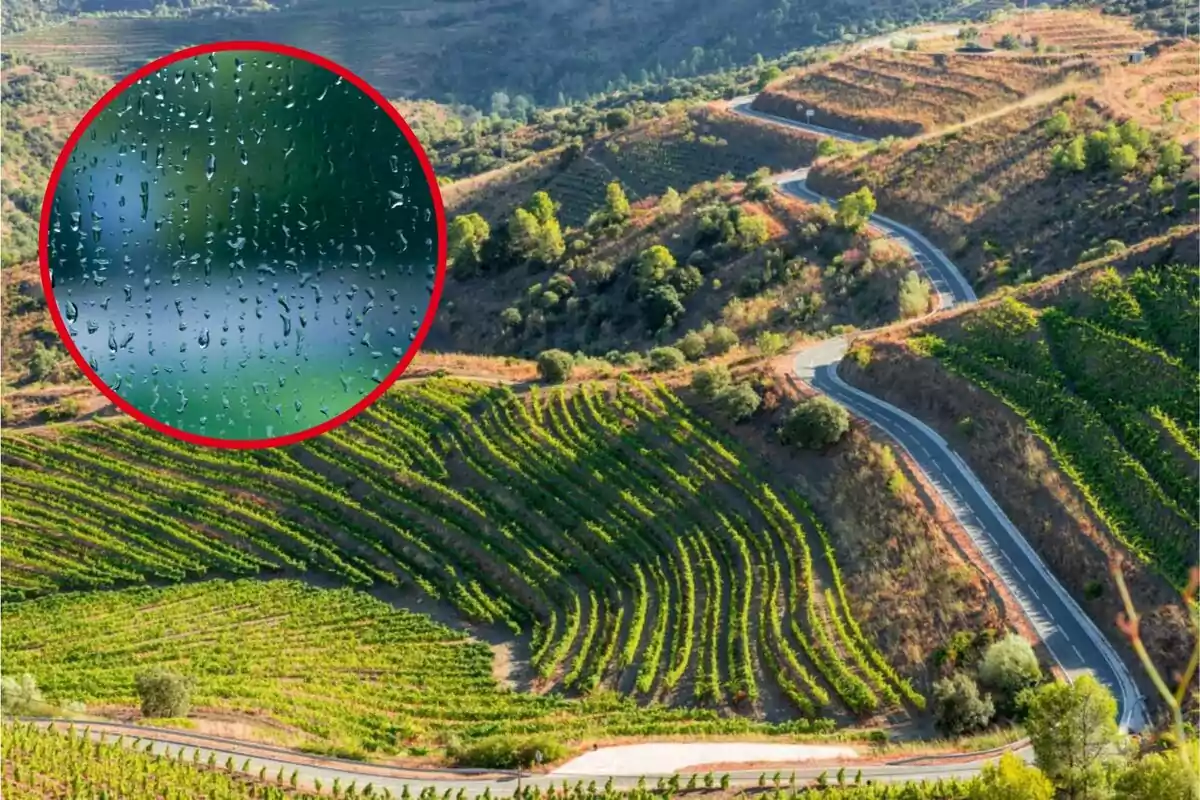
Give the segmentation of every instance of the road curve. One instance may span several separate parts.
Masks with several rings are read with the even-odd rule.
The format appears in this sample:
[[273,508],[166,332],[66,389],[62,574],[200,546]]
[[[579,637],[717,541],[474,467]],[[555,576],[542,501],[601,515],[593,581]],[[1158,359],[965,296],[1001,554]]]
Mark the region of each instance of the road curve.
[[[1128,669],[1106,637],[1074,601],[994,500],[968,465],[936,432],[910,414],[843,381],[836,371],[848,344],[841,336],[797,354],[794,367],[799,378],[830,397],[892,438],[918,466],[1017,602],[1053,658],[1070,679],[1088,671],[1111,689],[1119,705],[1118,720],[1124,730],[1139,730],[1145,722],[1145,706]],[[939,294],[942,309],[978,300],[975,293],[956,265],[925,237],[905,225],[875,214],[870,223],[907,247]],[[811,202],[829,200],[806,186],[807,167],[775,178],[780,190]],[[752,98],[737,98],[730,110],[775,124],[796,127],[799,123],[748,109]]]
[[[196,757],[202,764],[212,757],[219,766],[231,758],[236,770],[256,775],[263,768],[271,779],[282,770],[287,778],[295,771],[300,786],[312,786],[315,778],[328,788],[337,778],[344,787],[355,781],[361,786],[371,783],[378,790],[389,789],[398,797],[406,785],[414,795],[429,786],[440,792],[462,789],[476,797],[486,790],[494,797],[513,796],[518,784],[518,773],[500,770],[417,769],[385,766],[332,758],[318,757],[281,748],[176,730],[120,723],[76,721],[75,732],[81,736],[86,728],[94,740],[104,733],[110,742],[123,735],[125,744],[144,750],[149,745],[152,752],[175,758],[182,752],[185,762]],[[958,757],[946,756],[941,763],[910,763],[918,759],[909,758],[887,763],[860,764],[848,759],[842,764],[851,775],[861,769],[864,782],[902,782],[972,777],[1008,747]],[[601,784],[610,779],[616,789],[635,789],[641,777],[654,782],[660,777],[669,778],[672,772],[614,775],[597,775],[574,771],[570,763],[543,774],[521,773],[520,784],[546,787],[579,780]],[[821,774],[832,775],[838,771],[839,764],[814,766],[779,766],[778,770],[788,776],[793,770],[799,782],[815,781]],[[764,769],[720,770],[729,774],[732,785],[755,785]],[[53,722],[60,731],[65,730],[64,721],[45,718],[24,718],[43,726]],[[1026,746],[1014,751],[1025,760],[1032,760],[1032,750]],[[445,775],[454,773],[454,777],[427,777],[421,773]],[[764,771],[774,773],[776,766]]]

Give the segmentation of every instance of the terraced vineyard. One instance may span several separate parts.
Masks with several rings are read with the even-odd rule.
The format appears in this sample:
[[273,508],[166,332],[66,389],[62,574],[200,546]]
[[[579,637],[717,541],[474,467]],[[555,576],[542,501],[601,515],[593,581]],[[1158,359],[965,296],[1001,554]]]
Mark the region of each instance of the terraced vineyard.
[[1068,52],[1084,53],[1094,58],[1107,58],[1124,60],[1131,51],[1140,49],[1153,39],[1148,32],[1134,29],[1128,17],[1104,15],[1090,10],[1056,10],[1019,16],[988,28],[983,37],[985,43],[994,45],[1006,34],[1013,34],[1026,41],[1036,37],[1041,47]]
[[872,137],[909,136],[966,120],[1013,103],[1037,91],[1061,83],[1073,77],[1098,75],[1096,64],[1081,56],[1052,54],[986,58],[950,53],[896,52],[873,50],[809,68],[771,86],[754,100],[753,108],[776,115],[804,120],[807,109],[814,112],[811,123]]
[[0,737],[0,751],[7,767],[0,778],[0,791],[11,800],[41,800],[46,797],[101,798],[120,798],[124,800],[181,800],[185,798],[265,799],[312,798],[322,796],[292,788],[281,773],[272,783],[265,774],[258,782],[248,775],[234,773],[232,763],[225,768],[151,753],[142,747],[134,748],[127,741],[86,738],[81,730],[48,731],[31,725],[6,724]]
[[621,182],[632,201],[661,194],[670,186],[680,191],[728,173],[741,179],[763,165],[775,170],[792,169],[809,164],[815,158],[817,140],[806,134],[734,115],[723,109],[701,108],[656,119],[591,144],[565,165],[558,154],[539,156],[518,167],[452,184],[443,191],[448,210],[453,214],[477,212],[491,219],[501,219],[536,191],[545,190],[562,205],[558,215],[565,225],[579,226],[604,202],[606,186],[614,180]]
[[[795,715],[820,718],[845,709],[857,715],[923,705],[923,698],[891,668],[855,621],[827,535],[803,499],[761,477],[767,473],[663,386],[627,381],[526,395],[454,379],[435,379],[397,389],[352,423],[300,447],[246,453],[195,449],[125,424],[86,424],[55,429],[55,435],[11,435],[5,443],[4,546],[6,599],[69,588],[105,587],[151,579],[176,581],[209,573],[322,572],[356,585],[397,584],[452,603],[467,618],[532,636],[533,666],[544,683],[582,692],[609,686],[642,698],[725,706],[761,713],[763,693],[785,694]],[[697,710],[687,718],[720,730],[748,725],[748,717],[716,718]]]
[[1179,589],[1187,584],[1187,569],[1197,561],[1197,509],[1200,505],[1200,432],[1195,413],[1200,397],[1196,333],[1200,328],[1200,270],[1178,266],[1136,272],[1123,281],[1114,271],[1099,273],[1085,293],[1068,296],[1039,312],[1012,297],[976,313],[953,335],[926,334],[909,343],[997,396],[1026,420],[1031,429],[1049,445],[1055,457],[1114,535]]
[[555,733],[568,738],[605,734],[736,732],[753,726],[740,718],[719,721],[712,712],[641,708],[631,700],[608,694],[581,701],[550,695],[504,691],[492,674],[493,653],[488,646],[420,614],[401,610],[354,589],[317,589],[295,581],[214,580],[170,588],[63,594],[18,604],[7,609],[3,637],[5,674],[34,673],[47,697],[80,699],[90,705],[136,706],[134,675],[152,664],[176,669],[181,663],[196,681],[192,703],[207,711],[264,714],[289,729],[303,732],[300,744],[337,747],[339,751],[394,753],[408,747],[435,746],[452,734],[466,741],[497,734]]

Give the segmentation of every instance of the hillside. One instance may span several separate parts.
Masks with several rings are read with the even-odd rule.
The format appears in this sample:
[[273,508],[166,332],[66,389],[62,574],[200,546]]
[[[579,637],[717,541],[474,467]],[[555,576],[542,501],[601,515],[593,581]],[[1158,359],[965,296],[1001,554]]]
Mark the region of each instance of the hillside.
[[847,155],[819,163],[810,174],[809,185],[834,197],[867,185],[877,197],[879,212],[920,229],[952,257],[981,294],[1006,284],[1022,282],[1064,269],[1106,249],[1120,249],[1189,221],[1194,214],[1196,185],[1187,168],[1191,158],[1182,149],[1134,123],[1127,125],[1091,97],[1067,95],[1063,100],[1024,107],[937,136],[878,147],[857,156]]
[[1200,274],[1195,270],[1195,228],[1180,236],[1178,251],[1159,248],[1136,260],[1113,259],[983,305],[903,333],[861,340],[841,367],[846,378],[928,421],[973,465],[1008,514],[1096,621],[1119,640],[1112,623],[1121,604],[1109,575],[1108,560],[1120,552],[1133,564],[1132,585],[1148,647],[1174,669],[1181,669],[1190,649],[1186,613],[1177,599],[1198,556],[1196,540],[1200,433],[1196,425]]
[[[186,447],[122,422],[63,426],[5,438],[5,594],[8,599],[69,589],[101,589],[148,581],[180,582],[206,575],[305,575],[441,606],[516,645],[536,693],[552,687],[586,695],[601,687],[690,709],[643,711],[635,730],[745,730],[751,722],[805,717],[838,719],[916,713],[924,702],[903,676],[927,686],[933,652],[957,631],[994,627],[997,614],[981,580],[932,526],[930,514],[897,473],[897,464],[856,433],[828,456],[790,456],[768,441],[748,446],[693,411],[666,385],[634,381],[519,393],[460,380],[433,380],[403,386],[350,424],[301,447],[244,453]],[[553,716],[560,737],[574,739],[631,733],[629,700],[573,701],[512,697]],[[128,687],[112,680],[63,684],[62,696],[123,697]],[[26,627],[19,617],[3,631],[5,668],[19,659]],[[372,749],[382,743],[350,720],[344,744]],[[529,715],[515,710],[463,735],[480,736]],[[84,594],[82,609],[145,600]],[[341,738],[301,717],[290,722],[326,742]],[[796,467],[770,479],[763,457]],[[882,536],[910,541],[911,547],[879,550]],[[433,743],[439,726],[429,723],[416,738]],[[48,681],[56,675],[49,661],[36,669]],[[103,494],[91,489],[99,478],[112,481]],[[611,717],[588,712],[596,701]],[[227,697],[216,707],[241,708]]]
[[769,86],[754,100],[753,109],[872,138],[912,136],[971,119],[1017,102],[1034,93],[1076,78],[1094,77],[1100,71],[1089,58],[1059,54],[982,57],[961,54],[871,50],[805,69]]
[[[832,209],[816,207],[770,190],[755,177],[750,184],[723,182],[697,185],[678,197],[678,208],[658,197],[631,207],[629,220],[614,227],[596,223],[567,233],[566,255],[553,264],[526,267],[488,259],[474,275],[452,268],[433,343],[440,349],[534,356],[550,347],[609,358],[703,333],[712,355],[726,352],[738,342],[749,346],[763,333],[818,334],[840,326],[872,327],[901,317],[901,282],[916,267],[902,249],[866,230],[856,233],[840,229]],[[642,265],[656,254],[663,260],[661,281],[670,287],[670,297],[662,297]],[[717,326],[730,338],[718,347],[711,337]],[[592,210],[602,218],[604,203]]]
[[[69,17],[66,23],[5,36],[7,48],[117,75],[190,43],[236,38],[278,41],[318,52],[369,78],[385,95],[464,102],[488,109],[495,93],[526,97],[543,106],[558,103],[559,94],[578,99],[623,83],[690,75],[749,62],[757,52],[769,58],[813,44],[890,31],[898,26],[938,18],[956,6],[947,0],[930,0],[918,4],[848,0],[819,4],[747,0],[699,5],[673,0],[652,0],[648,2],[569,0],[535,3],[505,0],[467,0],[449,5],[428,0],[301,0],[268,4],[278,9],[269,13],[223,13],[243,3],[204,3],[222,14],[203,9],[189,15]],[[27,8],[33,3],[8,0],[4,10]],[[128,2],[111,8],[145,8],[153,4]],[[76,4],[57,3],[58,8],[80,7]]]
[[727,174],[742,179],[762,166],[777,172],[807,165],[817,157],[817,139],[805,133],[738,116],[716,106],[673,108],[668,106],[646,109],[651,118],[583,145],[568,146],[524,162],[451,184],[443,189],[443,198],[450,214],[479,213],[490,221],[500,220],[539,189],[549,192],[561,205],[558,217],[569,226],[581,226],[604,201],[607,184],[619,180],[632,201],[656,197],[670,187],[680,191]]

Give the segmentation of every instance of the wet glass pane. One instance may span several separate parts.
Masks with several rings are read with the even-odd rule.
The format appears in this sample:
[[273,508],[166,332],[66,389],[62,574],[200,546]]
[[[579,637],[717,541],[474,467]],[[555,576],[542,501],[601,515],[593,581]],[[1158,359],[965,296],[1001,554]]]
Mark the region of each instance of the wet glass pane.
[[389,376],[406,353],[430,307],[438,254],[435,200],[413,148],[387,113],[352,83],[308,61],[260,52],[226,51],[178,61],[126,89],[95,119],[79,140],[55,188],[49,243],[54,301],[85,360],[102,381],[140,412],[181,431],[219,439],[258,440],[303,432],[352,408]]

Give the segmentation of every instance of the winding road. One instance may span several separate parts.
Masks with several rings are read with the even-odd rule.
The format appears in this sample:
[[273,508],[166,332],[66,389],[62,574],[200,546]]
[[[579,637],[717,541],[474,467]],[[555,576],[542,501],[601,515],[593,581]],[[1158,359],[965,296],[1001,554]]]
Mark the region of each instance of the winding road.
[[[1136,730],[1142,726],[1145,706],[1129,671],[1109,641],[1074,601],[994,500],[971,469],[940,435],[906,412],[844,382],[836,371],[849,343],[842,336],[797,353],[794,366],[797,377],[833,399],[892,438],[913,460],[1020,606],[1052,657],[1070,680],[1088,671],[1111,689],[1119,705],[1118,719],[1123,729]],[[941,310],[977,300],[976,294],[955,264],[928,239],[905,225],[875,214],[870,223],[907,248],[939,295]],[[752,110],[753,96],[734,99],[729,106],[733,112],[778,125],[803,128],[815,133],[858,142],[863,138],[801,123]],[[779,190],[811,202],[829,200],[806,186],[807,168],[776,177]]]
[[[1143,725],[1144,705],[1128,670],[1110,643],[1071,598],[995,502],[974,473],[937,433],[904,411],[844,382],[836,371],[849,343],[842,337],[827,340],[796,355],[794,369],[799,378],[882,431],[910,456],[1018,603],[1054,659],[1070,679],[1088,671],[1111,688],[1119,704],[1119,722],[1124,729],[1135,730]],[[104,722],[93,723],[92,736],[102,730],[153,744],[156,751],[176,755],[181,749],[189,760],[196,751],[203,762],[211,755],[221,764],[231,757],[238,765],[247,760],[253,774],[265,767],[269,775],[296,770],[301,784],[311,786],[316,778],[328,787],[336,779],[390,789],[397,796],[406,784],[413,793],[430,786],[440,791],[461,788],[477,796],[487,789],[494,796],[511,796],[519,783],[517,774],[444,769],[425,771],[312,756],[283,748],[173,730]],[[974,290],[951,260],[921,234],[900,223],[875,215],[870,222],[908,250],[939,294],[941,310],[977,300]],[[864,781],[889,782],[972,776],[997,754],[988,752],[929,759],[857,764],[855,758],[843,761],[849,774],[861,769]],[[611,768],[606,774],[583,774],[570,763],[546,774],[520,776],[520,782],[544,787],[565,779],[603,782],[612,771],[616,788],[632,788],[643,773]],[[867,141],[862,137],[780,118],[751,109],[752,96],[732,100],[730,110],[766,122],[854,142]],[[827,199],[806,187],[807,168],[775,177],[779,190],[812,202]],[[796,766],[797,780],[813,780],[823,773],[834,774],[839,765]],[[757,783],[761,769],[729,772],[733,784]],[[1027,760],[1033,756],[1027,746],[1017,752]],[[654,781],[658,776],[651,770],[644,775]]]

